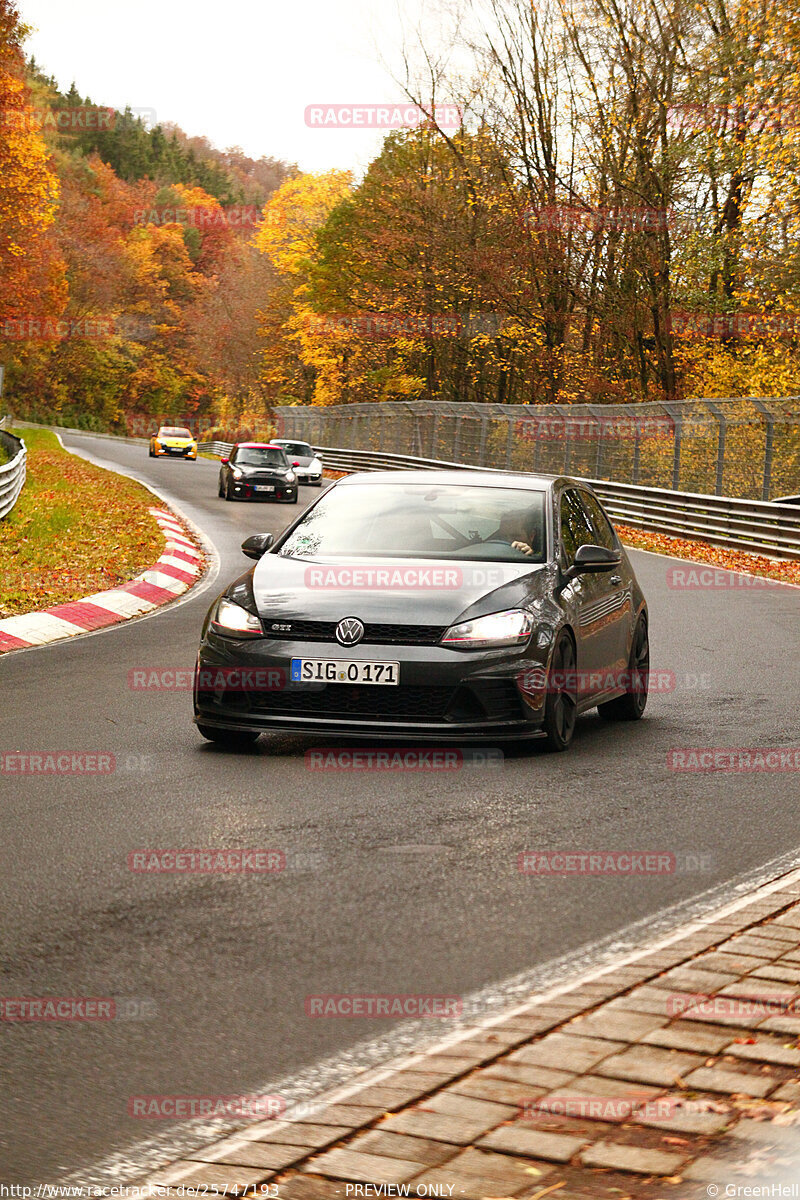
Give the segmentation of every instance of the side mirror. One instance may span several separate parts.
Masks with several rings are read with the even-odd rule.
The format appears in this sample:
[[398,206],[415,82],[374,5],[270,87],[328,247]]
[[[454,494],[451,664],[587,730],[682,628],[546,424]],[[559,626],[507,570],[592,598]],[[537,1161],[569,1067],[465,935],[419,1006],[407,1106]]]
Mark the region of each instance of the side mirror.
[[241,549],[244,555],[251,559],[258,560],[267,552],[274,542],[274,536],[272,533],[249,536],[241,545]]
[[222,457],[220,460],[221,464],[228,464],[229,462],[229,458],[227,457]]
[[293,468],[296,468],[300,466],[300,465],[299,461],[295,461],[291,464]]
[[586,544],[578,548],[574,561],[566,573],[568,578],[573,578],[581,574],[609,571],[621,565],[621,555],[619,551],[596,545]]

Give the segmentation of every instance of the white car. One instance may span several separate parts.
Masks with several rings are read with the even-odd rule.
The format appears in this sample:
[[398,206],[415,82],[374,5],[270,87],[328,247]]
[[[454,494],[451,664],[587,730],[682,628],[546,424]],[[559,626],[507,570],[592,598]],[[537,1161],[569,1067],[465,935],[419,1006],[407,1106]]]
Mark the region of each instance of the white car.
[[281,446],[284,450],[300,482],[321,487],[323,466],[320,458],[309,444],[305,442],[285,439],[273,439],[271,444]]

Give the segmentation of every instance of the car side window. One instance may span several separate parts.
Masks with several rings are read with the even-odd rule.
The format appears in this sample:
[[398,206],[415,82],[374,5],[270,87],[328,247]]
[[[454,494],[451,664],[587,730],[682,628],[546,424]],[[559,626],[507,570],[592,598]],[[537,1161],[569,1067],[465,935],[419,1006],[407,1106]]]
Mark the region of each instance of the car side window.
[[234,446],[229,457],[229,463],[234,464],[236,461],[239,448],[238,446]]
[[572,564],[578,548],[582,545],[595,543],[595,533],[588,516],[573,488],[562,493],[560,504],[561,539],[567,566]]
[[617,537],[608,519],[596,498],[587,492],[581,491],[580,497],[584,507],[588,512],[595,530],[597,544],[613,550],[618,548]]

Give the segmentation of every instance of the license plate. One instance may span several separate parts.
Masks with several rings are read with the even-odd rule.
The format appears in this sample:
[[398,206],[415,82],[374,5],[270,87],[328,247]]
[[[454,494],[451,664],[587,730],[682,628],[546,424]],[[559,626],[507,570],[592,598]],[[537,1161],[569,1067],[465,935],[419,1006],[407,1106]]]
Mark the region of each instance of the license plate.
[[399,685],[399,662],[389,662],[306,659],[291,659],[291,681],[299,682],[345,683],[379,685]]
[[271,485],[256,485],[255,490],[259,492],[275,492],[275,486]]

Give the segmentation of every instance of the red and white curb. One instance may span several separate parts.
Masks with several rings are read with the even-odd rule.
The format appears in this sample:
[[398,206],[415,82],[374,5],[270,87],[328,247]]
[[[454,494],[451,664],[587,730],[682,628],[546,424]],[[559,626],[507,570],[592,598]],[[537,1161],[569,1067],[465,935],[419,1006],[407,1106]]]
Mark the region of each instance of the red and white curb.
[[203,571],[203,555],[173,513],[165,509],[150,508],[166,539],[164,550],[154,566],[127,583],[109,590],[40,611],[23,614],[0,620],[0,653],[45,644],[117,624],[150,612],[174,600],[197,582]]

